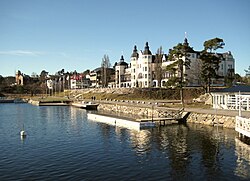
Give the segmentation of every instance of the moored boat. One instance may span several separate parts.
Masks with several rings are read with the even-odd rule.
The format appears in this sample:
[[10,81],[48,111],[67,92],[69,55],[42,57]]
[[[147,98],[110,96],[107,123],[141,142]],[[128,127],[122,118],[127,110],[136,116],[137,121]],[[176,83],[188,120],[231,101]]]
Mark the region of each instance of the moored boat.
[[73,102],[71,105],[76,107],[85,109],[90,110],[97,110],[97,108],[99,104],[91,102],[87,102],[83,101],[81,102]]

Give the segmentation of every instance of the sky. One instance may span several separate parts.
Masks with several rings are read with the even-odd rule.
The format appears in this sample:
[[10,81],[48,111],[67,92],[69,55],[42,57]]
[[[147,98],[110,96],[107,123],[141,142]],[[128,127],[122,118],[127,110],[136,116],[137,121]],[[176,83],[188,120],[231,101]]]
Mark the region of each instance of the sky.
[[125,61],[129,63],[134,46],[136,45],[138,50],[144,50],[145,44],[148,41],[152,53],[156,53],[158,48],[162,46],[164,53],[168,53],[169,49],[178,44],[183,42],[185,37],[185,32],[191,47],[198,51],[202,50],[204,41],[217,37],[223,39],[225,43],[225,48],[216,52],[224,52],[231,51],[235,59],[236,74],[245,75],[244,69],[250,67],[250,0],[244,0],[159,0],[49,0],[0,0],[0,75],[5,76],[14,76],[15,71],[19,70],[26,75],[40,74],[42,70],[47,70],[49,74],[53,74],[62,69],[69,72],[73,71],[82,72],[88,69],[92,70],[100,66],[104,54],[108,55],[112,65],[120,60],[121,55],[124,55]]

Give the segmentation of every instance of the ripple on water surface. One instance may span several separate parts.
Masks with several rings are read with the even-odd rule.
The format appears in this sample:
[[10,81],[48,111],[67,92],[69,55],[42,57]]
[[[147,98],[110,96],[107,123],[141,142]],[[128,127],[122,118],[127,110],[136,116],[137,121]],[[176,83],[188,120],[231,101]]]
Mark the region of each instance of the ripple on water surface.
[[[227,180],[246,180],[250,179],[249,160],[247,156],[250,152],[249,146],[242,143],[237,140],[234,130],[220,129],[218,130],[212,127],[191,124],[183,125],[171,125],[164,127],[139,131],[129,130],[87,120],[86,111],[70,107],[43,107],[33,106],[29,104],[10,104],[0,105],[1,115],[0,127],[2,131],[0,133],[1,138],[0,141],[1,148],[0,155],[1,160],[0,165],[0,180],[183,180],[187,179],[194,180],[212,180],[216,179]],[[28,135],[25,139],[21,140],[19,132],[23,124]]]

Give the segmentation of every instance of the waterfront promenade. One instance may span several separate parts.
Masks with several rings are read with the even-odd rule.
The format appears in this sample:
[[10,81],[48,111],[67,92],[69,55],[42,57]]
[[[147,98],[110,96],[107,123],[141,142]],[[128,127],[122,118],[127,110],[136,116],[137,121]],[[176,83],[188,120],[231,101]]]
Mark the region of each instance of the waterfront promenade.
[[[107,104],[112,104],[116,105],[116,104],[132,106],[141,107],[146,107],[155,109],[168,110],[179,110],[181,107],[181,105],[173,107],[167,107],[165,106],[169,105],[171,106],[170,102],[174,102],[172,101],[154,100],[155,101],[149,100],[151,101],[139,101],[141,100],[135,101],[130,101],[126,100],[122,101],[108,100],[98,100],[95,102]],[[207,114],[229,116],[234,117],[239,115],[239,111],[237,110],[227,110],[208,108],[197,108],[199,107],[192,108],[187,106],[189,105],[185,105],[184,109],[186,112],[190,112],[203,114]],[[242,116],[245,117],[250,118],[250,112],[248,111],[242,111]]]

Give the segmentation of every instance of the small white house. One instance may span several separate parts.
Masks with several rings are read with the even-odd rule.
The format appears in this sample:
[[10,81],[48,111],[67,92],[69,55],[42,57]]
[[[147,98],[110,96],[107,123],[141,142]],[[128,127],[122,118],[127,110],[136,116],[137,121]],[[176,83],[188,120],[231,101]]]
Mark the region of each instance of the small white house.
[[215,91],[212,92],[213,108],[221,109],[238,110],[239,110],[239,106],[241,106],[241,109],[244,110],[250,111],[250,86],[244,85],[237,85],[229,88],[219,89]]

